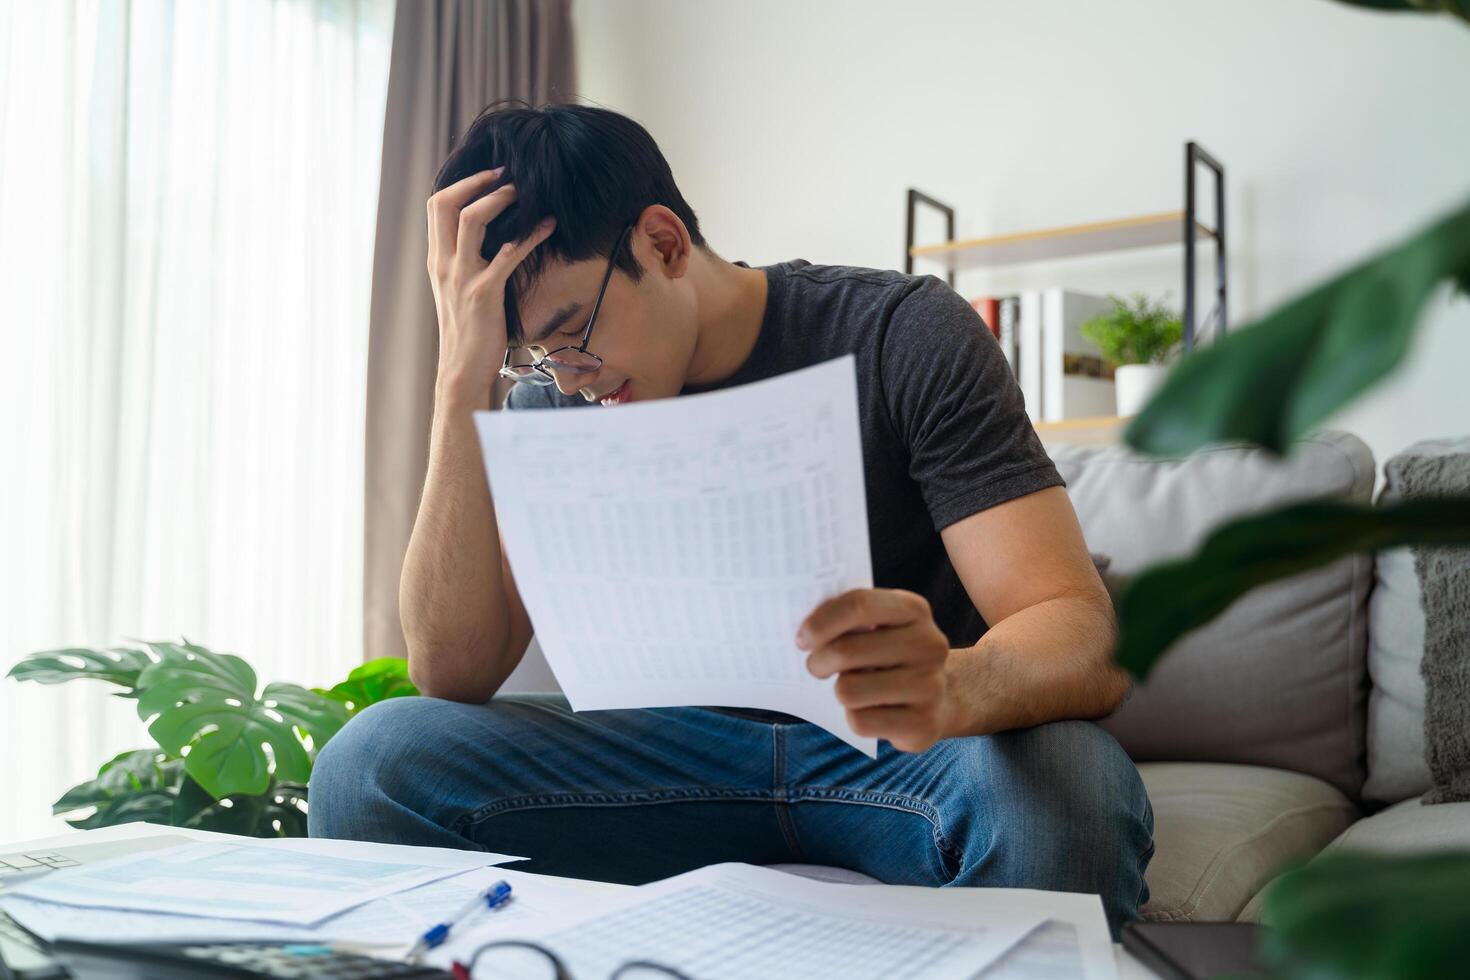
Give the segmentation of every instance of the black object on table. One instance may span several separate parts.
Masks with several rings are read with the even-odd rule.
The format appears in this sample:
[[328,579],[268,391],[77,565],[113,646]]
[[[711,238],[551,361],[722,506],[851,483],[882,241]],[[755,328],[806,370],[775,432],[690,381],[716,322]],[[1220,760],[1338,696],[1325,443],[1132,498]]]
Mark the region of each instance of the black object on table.
[[1143,964],[1167,980],[1202,980],[1223,975],[1240,977],[1269,976],[1257,953],[1265,927],[1252,923],[1216,922],[1155,922],[1129,921],[1122,927],[1122,946]]
[[309,980],[329,977],[339,980],[378,978],[400,978],[404,980],[450,980],[453,974],[430,966],[369,957],[313,943],[253,942],[152,943],[96,943],[59,939],[51,947],[52,955],[69,971],[73,980],[196,980],[200,978],[258,978],[288,977]]

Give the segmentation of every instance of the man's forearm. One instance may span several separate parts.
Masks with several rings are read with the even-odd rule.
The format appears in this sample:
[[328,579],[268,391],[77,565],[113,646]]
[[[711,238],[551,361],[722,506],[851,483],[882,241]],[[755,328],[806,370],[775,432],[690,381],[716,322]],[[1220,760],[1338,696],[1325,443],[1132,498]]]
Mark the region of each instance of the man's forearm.
[[405,558],[400,586],[400,614],[409,651],[410,674],[425,692],[443,697],[488,699],[503,678],[499,676],[508,627],[498,534],[471,412],[488,407],[488,398],[469,397],[442,384],[436,395],[429,463],[424,492]]
[[984,734],[1069,718],[1098,718],[1112,711],[1128,693],[1129,678],[1112,660],[1118,630],[1112,610],[1097,599],[1068,597],[1048,600],[1020,611],[993,625],[974,647],[952,650],[946,666],[951,712],[944,737]]

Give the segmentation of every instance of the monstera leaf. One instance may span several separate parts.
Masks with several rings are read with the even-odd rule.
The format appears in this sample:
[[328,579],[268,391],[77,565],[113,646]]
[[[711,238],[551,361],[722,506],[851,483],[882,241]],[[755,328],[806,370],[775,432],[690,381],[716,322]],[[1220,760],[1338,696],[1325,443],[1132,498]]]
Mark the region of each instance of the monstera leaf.
[[71,813],[84,808],[96,808],[90,815],[66,821],[72,826],[83,829],[140,821],[168,824],[178,783],[183,776],[183,762],[169,759],[157,748],[122,752],[101,766],[96,778],[72,788],[53,804],[52,814]]
[[145,651],[121,647],[115,647],[105,650],[82,648],[69,648],[41,651],[29,655],[12,667],[7,676],[20,681],[33,681],[43,684],[56,684],[82,678],[100,679],[127,688],[119,696],[130,697],[139,674],[154,662]]
[[1395,369],[1409,350],[1425,300],[1439,284],[1451,280],[1470,293],[1470,207],[1470,202],[1403,243],[1296,298],[1254,323],[1182,358],[1169,373],[1164,384],[1123,433],[1126,443],[1144,452],[1179,455],[1216,442],[1246,441],[1283,454],[1288,446]]
[[307,788],[304,784],[272,781],[261,794],[239,794],[217,800],[195,781],[185,777],[179,788],[169,821],[170,825],[197,828],[217,832],[259,837],[307,837],[307,817],[306,810]]
[[419,691],[408,676],[406,659],[386,657],[366,662],[350,672],[347,679],[328,689],[314,689],[318,693],[341,703],[346,707],[350,715],[354,715],[365,707],[376,702],[398,697],[419,695]]
[[1327,502],[1304,503],[1237,520],[1214,531],[1192,557],[1149,567],[1130,582],[1117,603],[1120,632],[1116,658],[1123,667],[1142,679],[1176,639],[1220,614],[1240,596],[1259,585],[1327,564],[1346,554],[1414,544],[1470,544],[1470,498],[1419,498],[1388,506],[1376,507]]
[[272,782],[262,794],[237,794],[218,801],[184,771],[184,760],[171,758],[157,748],[123,752],[102,766],[96,778],[69,789],[53,806],[53,814],[73,814],[85,809],[93,812],[66,820],[73,828],[88,829],[140,821],[258,837],[307,836],[305,785]]
[[326,742],[348,719],[343,704],[294,684],[272,683],[257,695],[255,671],[240,657],[217,653],[186,641],[183,645],[149,644],[172,647],[171,655],[144,669],[138,679],[138,713],[159,745],[171,755],[184,757],[186,772],[217,799],[239,793],[258,794],[265,790],[273,776],[283,781],[305,783],[309,778],[314,750]]
[[1264,898],[1265,919],[1271,927],[1264,940],[1262,954],[1278,976],[1317,980],[1436,980],[1465,976],[1470,959],[1470,850],[1443,850],[1406,854],[1380,854],[1339,850],[1282,875],[1267,888]]

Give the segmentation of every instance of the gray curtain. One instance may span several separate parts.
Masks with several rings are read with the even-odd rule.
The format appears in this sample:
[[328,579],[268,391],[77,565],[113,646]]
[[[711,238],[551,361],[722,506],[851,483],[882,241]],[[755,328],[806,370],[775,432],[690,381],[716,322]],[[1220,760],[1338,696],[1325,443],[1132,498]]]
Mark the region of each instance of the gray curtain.
[[398,0],[392,45],[373,268],[367,379],[364,587],[364,650],[366,658],[407,655],[398,609],[399,576],[425,480],[438,343],[435,309],[426,271],[427,255],[425,205],[434,177],[457,139],[487,104],[509,97],[535,104],[571,101],[576,93],[570,0]]

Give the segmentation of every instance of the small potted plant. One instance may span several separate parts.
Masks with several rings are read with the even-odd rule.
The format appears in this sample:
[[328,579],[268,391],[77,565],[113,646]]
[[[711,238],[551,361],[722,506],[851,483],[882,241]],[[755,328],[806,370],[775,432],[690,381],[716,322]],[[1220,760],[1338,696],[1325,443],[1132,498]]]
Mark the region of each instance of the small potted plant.
[[1098,346],[1104,357],[1115,365],[1115,396],[1118,416],[1130,416],[1137,413],[1161,384],[1168,369],[1168,360],[1178,347],[1183,335],[1182,320],[1162,303],[1152,303],[1145,294],[1135,292],[1131,304],[1114,295],[1108,295],[1114,309],[1085,322],[1080,328],[1081,335]]

